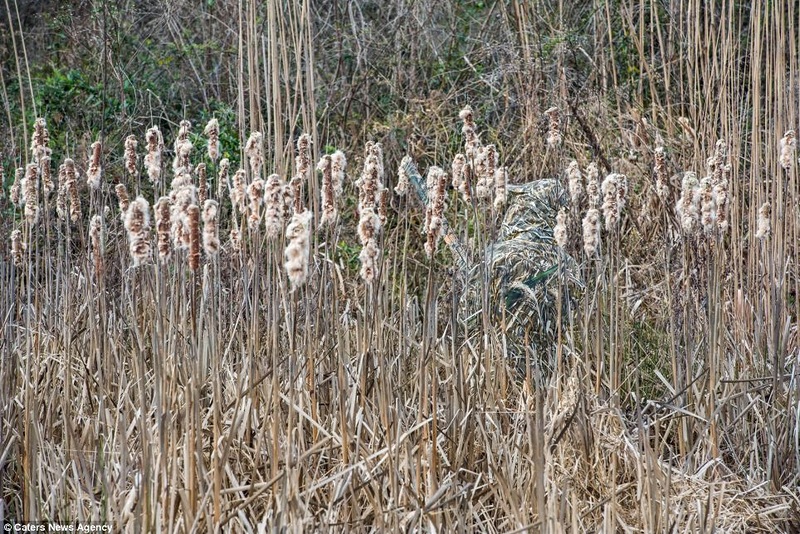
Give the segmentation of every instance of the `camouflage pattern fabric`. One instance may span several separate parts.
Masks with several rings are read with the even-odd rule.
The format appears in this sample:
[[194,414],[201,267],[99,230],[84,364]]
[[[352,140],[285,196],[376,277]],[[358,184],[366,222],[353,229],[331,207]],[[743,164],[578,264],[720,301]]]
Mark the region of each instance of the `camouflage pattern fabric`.
[[[567,319],[574,303],[574,298],[583,288],[578,263],[554,242],[553,229],[557,212],[568,203],[568,194],[557,179],[543,179],[524,184],[507,186],[507,200],[505,214],[496,241],[488,246],[483,255],[483,262],[471,265],[467,259],[466,247],[449,227],[444,227],[444,240],[451,249],[464,289],[460,302],[459,318],[466,323],[468,333],[478,326],[485,302],[491,309],[491,315],[497,320],[502,320],[509,340],[509,351],[514,358],[523,361],[525,356],[524,339],[528,339],[540,352],[551,346],[556,332],[559,300],[562,306],[561,314],[562,320]],[[405,168],[420,199],[425,203],[426,199],[424,182],[413,164],[409,163]]]

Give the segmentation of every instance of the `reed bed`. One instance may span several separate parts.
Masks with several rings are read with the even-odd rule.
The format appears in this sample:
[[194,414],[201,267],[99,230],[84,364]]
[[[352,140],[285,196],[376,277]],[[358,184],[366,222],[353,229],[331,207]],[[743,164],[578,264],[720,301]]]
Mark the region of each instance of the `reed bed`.
[[[314,68],[314,19],[325,9],[307,2],[269,4],[261,14],[254,2],[239,3],[238,123],[178,116],[53,151],[46,116],[15,128],[24,151],[8,169],[7,195],[0,202],[0,311],[0,521],[108,521],[124,532],[380,531],[531,532],[788,532],[800,529],[800,446],[797,243],[798,7],[789,1],[744,8],[726,0],[715,11],[696,4],[619,2],[619,14],[598,0],[592,4],[594,84],[621,79],[613,30],[622,18],[641,76],[622,88],[601,87],[602,97],[579,102],[581,91],[564,80],[573,59],[557,47],[554,65],[539,65],[531,34],[564,35],[570,13],[561,6],[548,29],[536,23],[538,2],[495,6],[518,52],[502,76],[515,100],[515,137],[506,136],[508,116],[482,112],[459,92],[446,102],[444,142],[398,141],[386,128],[337,142],[330,116],[316,110]],[[520,185],[531,182],[547,194],[520,205]],[[228,125],[238,131],[238,145],[226,147],[219,133]],[[270,39],[258,41],[260,14]],[[434,127],[415,116],[417,134]]]

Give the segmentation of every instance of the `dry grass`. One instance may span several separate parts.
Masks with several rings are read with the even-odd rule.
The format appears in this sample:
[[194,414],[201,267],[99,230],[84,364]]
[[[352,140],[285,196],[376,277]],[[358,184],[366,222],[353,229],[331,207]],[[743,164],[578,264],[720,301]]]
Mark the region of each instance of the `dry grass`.
[[[785,0],[745,9],[728,0],[715,7],[621,1],[615,14],[605,1],[537,18],[538,3],[498,3],[492,10],[513,50],[505,71],[476,75],[475,87],[457,87],[408,111],[408,149],[422,165],[462,169],[461,192],[448,189],[428,215],[449,249],[423,234],[425,206],[395,193],[399,142],[383,124],[368,139],[336,131],[337,106],[317,113],[316,84],[330,75],[314,71],[316,18],[325,10],[308,2],[238,5],[238,146],[205,150],[204,137],[192,133],[177,154],[143,158],[147,128],[107,136],[59,172],[58,200],[43,174],[68,158],[42,149],[41,123],[36,122],[32,152],[25,123],[15,142],[27,148],[15,167],[28,168],[42,184],[14,185],[38,206],[4,200],[0,268],[0,520],[110,521],[123,531],[254,531],[269,528],[299,531],[617,532],[778,532],[800,530],[800,447],[797,322],[800,309],[797,154],[786,131],[798,129],[798,6]],[[545,287],[551,306],[527,324],[495,297],[498,276],[479,264],[488,243],[508,234],[506,198],[469,194],[492,186],[496,168],[514,184],[532,177],[559,177],[570,203],[559,218],[560,248],[551,242],[555,215],[540,227],[558,268]],[[593,47],[571,51],[591,57],[593,96],[568,75],[576,67],[566,44],[554,46],[553,64],[541,64],[536,39],[564,37],[572,17],[591,20]],[[499,82],[506,84],[516,112],[475,114],[469,135],[457,134],[464,97]],[[337,138],[346,150],[347,176],[341,193],[329,161],[316,173],[316,164]],[[221,153],[238,154],[242,171],[229,170],[237,187],[218,183]],[[626,53],[640,74],[624,86],[613,86]],[[119,208],[114,180],[124,184],[135,208]],[[369,269],[360,270],[358,231],[369,246]],[[471,295],[480,312],[464,321],[462,294]],[[203,202],[194,195],[198,172],[207,175]],[[612,33],[621,21],[627,32],[624,51]],[[300,159],[295,148],[300,131],[311,134]],[[592,163],[601,170],[592,188],[584,181]],[[438,33],[424,27],[425,46],[437,46]],[[469,253],[479,266],[468,277]],[[338,214],[320,227],[322,212]],[[160,184],[142,179],[160,173]]]

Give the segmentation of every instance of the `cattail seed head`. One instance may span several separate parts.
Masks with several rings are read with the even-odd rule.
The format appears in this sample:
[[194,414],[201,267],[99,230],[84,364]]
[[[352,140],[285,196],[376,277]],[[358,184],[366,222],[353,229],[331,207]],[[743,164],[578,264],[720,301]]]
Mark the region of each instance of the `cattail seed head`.
[[29,225],[34,225],[38,222],[40,210],[39,199],[38,166],[34,163],[26,165],[25,190],[25,202],[24,211],[26,219]]
[[207,145],[207,151],[209,159],[214,163],[218,159],[220,154],[219,141],[219,124],[217,118],[213,118],[208,121],[203,133],[206,135],[208,140]]
[[465,155],[460,153],[455,156],[451,165],[452,179],[452,185],[454,189],[460,192],[462,191],[464,183],[464,167],[466,163]]
[[195,170],[197,175],[198,181],[198,201],[199,205],[203,205],[206,199],[208,199],[208,194],[207,171],[205,163],[201,163],[196,166]]
[[380,249],[375,239],[370,239],[363,247],[359,254],[359,259],[361,264],[360,273],[361,278],[368,284],[373,284],[377,276],[380,257]]
[[260,176],[264,161],[262,137],[261,133],[256,131],[251,133],[246,143],[244,151],[247,157],[253,179],[254,179]]
[[690,236],[695,234],[699,220],[699,202],[700,198],[699,191],[699,184],[695,173],[689,171],[684,174],[682,181],[681,197],[676,206],[676,211],[683,230],[685,234]]
[[187,218],[189,237],[189,246],[188,263],[190,270],[195,271],[200,267],[200,260],[201,238],[199,225],[200,213],[199,207],[192,203],[187,209]]
[[321,199],[322,214],[320,220],[320,227],[329,224],[334,225],[337,218],[336,196],[332,170],[332,158],[328,155],[324,155],[318,163],[317,168],[322,174],[322,181],[320,193]]
[[599,170],[595,162],[591,162],[586,169],[586,195],[589,209],[597,209],[600,205]]
[[427,235],[425,246],[426,255],[430,258],[435,254],[442,232],[442,221],[446,207],[446,197],[447,175],[440,167],[432,166],[428,172],[427,181],[431,186],[428,192],[428,203],[426,210],[425,231]]
[[190,161],[191,159],[191,152],[193,149],[192,143],[187,139],[180,139],[176,141],[175,148],[175,157],[173,161],[173,171],[175,175],[186,174],[190,174],[192,170]]
[[717,229],[716,219],[717,209],[716,203],[713,192],[712,178],[708,176],[703,178],[700,182],[699,192],[701,211],[700,221],[702,225],[705,236],[712,236]]
[[51,155],[52,151],[48,146],[49,142],[49,133],[46,127],[46,122],[44,118],[37,118],[34,124],[34,131],[32,135],[31,145],[31,149],[34,162],[41,165],[42,159]]
[[150,182],[155,185],[160,184],[162,154],[164,147],[163,137],[158,127],[154,126],[147,130],[145,137],[147,144],[147,153],[144,159],[144,164],[147,171]]
[[151,256],[150,231],[150,222],[149,205],[143,197],[139,196],[137,199],[131,202],[127,211],[124,223],[128,234],[129,244],[129,248],[135,267],[149,262]]
[[284,266],[291,285],[291,291],[295,291],[306,282],[308,275],[308,267],[310,247],[310,224],[312,216],[311,212],[307,210],[301,213],[295,213],[286,229],[286,239],[288,243],[284,252]]
[[241,252],[243,249],[242,244],[241,231],[237,228],[233,228],[230,232],[230,238],[231,246],[234,252]]
[[264,181],[258,177],[247,187],[247,194],[249,202],[248,227],[250,231],[256,231],[258,228],[261,221],[261,205],[264,200]]
[[101,183],[102,168],[101,165],[102,145],[100,141],[95,141],[91,146],[91,154],[89,164],[86,173],[87,183],[91,189],[96,190],[100,189]]
[[68,184],[66,178],[66,166],[62,163],[59,167],[59,184],[56,202],[56,211],[58,218],[62,221],[66,219],[67,213],[67,206],[69,191]]
[[576,213],[580,211],[581,205],[584,195],[583,177],[578,164],[574,159],[569,164],[566,172],[568,185],[570,196],[571,207]]
[[716,201],[716,218],[718,227],[721,232],[725,232],[728,228],[728,190],[729,178],[731,171],[731,166],[726,164],[723,168],[722,176],[718,183],[713,186],[713,194]]
[[665,205],[670,205],[672,200],[672,194],[669,177],[667,171],[666,156],[664,147],[660,146],[654,150],[654,169],[656,194]]
[[410,180],[407,172],[405,167],[411,160],[411,156],[407,155],[403,157],[403,158],[398,169],[398,182],[394,189],[395,193],[400,196],[404,196],[407,192],[410,185]]
[[771,224],[770,220],[771,210],[771,206],[769,202],[765,202],[760,208],[758,213],[757,228],[755,236],[757,239],[766,240],[771,234]]
[[77,176],[74,161],[68,158],[64,160],[65,170],[65,180],[67,187],[69,197],[70,211],[70,218],[73,223],[81,219],[82,215],[82,211],[77,188]]
[[585,254],[589,258],[593,258],[597,257],[600,244],[600,213],[598,209],[594,208],[590,208],[587,212],[582,222],[584,249]]
[[474,119],[474,113],[471,107],[468,105],[463,108],[459,114],[459,118],[463,121],[462,130],[464,137],[465,156],[468,162],[472,163],[478,158],[481,145],[479,138],[477,134]]
[[786,170],[790,170],[794,162],[795,158],[796,139],[794,130],[788,130],[781,139],[779,143],[780,149],[780,154],[779,159],[781,167]]
[[217,216],[218,206],[217,202],[209,199],[205,201],[202,216],[204,225],[203,230],[203,246],[206,256],[211,257],[218,255],[220,245]]
[[558,246],[564,248],[567,242],[567,212],[565,208],[561,208],[556,217],[556,224],[553,231],[554,240]]
[[285,207],[284,188],[291,190],[277,174],[273,174],[268,177],[264,189],[265,217],[266,234],[269,239],[274,239],[280,235],[284,228],[286,218],[285,209],[291,210],[291,200]]
[[245,211],[247,199],[246,198],[246,187],[245,183],[246,179],[246,171],[243,169],[239,169],[234,175],[232,179],[232,186],[230,190],[230,199],[233,207],[239,211],[239,213],[244,213]]
[[603,203],[602,207],[605,221],[605,226],[608,231],[612,231],[616,229],[620,218],[622,209],[624,206],[624,193],[621,197],[620,192],[627,192],[626,182],[623,175],[612,173],[606,177],[602,183],[601,188],[603,195]]
[[15,266],[20,267],[24,266],[24,250],[26,249],[26,245],[22,240],[22,231],[16,228],[11,234],[10,238],[11,242],[11,253],[13,262]]
[[39,161],[39,164],[42,177],[42,184],[46,199],[54,191],[55,185],[52,179],[51,160],[50,156],[42,156]]
[[137,160],[136,149],[138,145],[138,141],[134,135],[129,135],[126,139],[124,145],[124,165],[127,171],[131,176],[135,176],[136,172],[136,166]]
[[336,150],[331,156],[331,168],[333,188],[334,193],[337,197],[343,195],[343,186],[345,179],[347,164],[346,155],[340,150]]
[[96,214],[91,219],[89,228],[90,246],[93,262],[95,277],[98,278],[103,274],[104,270],[103,252],[102,217]]
[[171,215],[172,212],[170,199],[167,195],[159,199],[155,206],[156,222],[157,246],[159,260],[163,263],[167,262],[171,256],[172,252],[172,241],[173,243]]
[[121,183],[115,186],[115,190],[118,200],[118,205],[121,213],[125,214],[127,211],[130,204],[129,196],[125,185]]

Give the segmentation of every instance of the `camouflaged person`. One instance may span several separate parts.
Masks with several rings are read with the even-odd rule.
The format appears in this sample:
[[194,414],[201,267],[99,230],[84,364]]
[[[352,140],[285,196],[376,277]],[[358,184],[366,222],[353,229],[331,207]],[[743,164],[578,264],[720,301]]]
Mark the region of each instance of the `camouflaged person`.
[[[553,233],[557,212],[568,203],[568,194],[557,179],[542,179],[523,184],[507,186],[506,210],[496,241],[486,247],[482,262],[470,263],[466,249],[452,230],[446,224],[443,229],[444,239],[450,248],[464,286],[459,308],[459,319],[466,324],[468,333],[479,328],[483,310],[488,306],[496,323],[504,326],[508,342],[508,352],[518,368],[522,369],[528,347],[534,349],[529,353],[545,364],[557,334],[558,306],[560,301],[562,321],[567,319],[574,306],[574,299],[583,288],[579,268],[574,259],[555,243]],[[426,203],[425,186],[412,161],[405,159],[403,165],[419,197]]]

